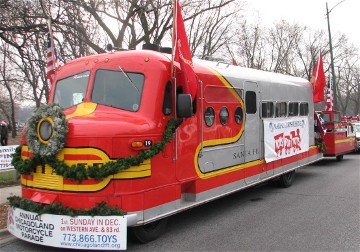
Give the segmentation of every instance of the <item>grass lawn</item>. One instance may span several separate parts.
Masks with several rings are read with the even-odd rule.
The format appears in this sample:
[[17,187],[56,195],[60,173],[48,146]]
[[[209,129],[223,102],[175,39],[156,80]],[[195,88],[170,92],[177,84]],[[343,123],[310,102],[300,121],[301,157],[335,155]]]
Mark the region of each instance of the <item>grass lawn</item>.
[[13,185],[19,185],[19,179],[17,174],[15,170],[10,170],[8,171],[1,171],[0,174],[0,188]]

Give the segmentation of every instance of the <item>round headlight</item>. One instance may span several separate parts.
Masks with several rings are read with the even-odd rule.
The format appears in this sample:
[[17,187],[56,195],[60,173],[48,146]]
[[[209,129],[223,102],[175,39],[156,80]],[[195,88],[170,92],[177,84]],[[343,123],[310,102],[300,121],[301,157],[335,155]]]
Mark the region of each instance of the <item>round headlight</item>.
[[50,139],[53,133],[53,127],[51,123],[47,120],[44,120],[40,123],[39,128],[39,135],[42,140],[46,142],[47,141]]

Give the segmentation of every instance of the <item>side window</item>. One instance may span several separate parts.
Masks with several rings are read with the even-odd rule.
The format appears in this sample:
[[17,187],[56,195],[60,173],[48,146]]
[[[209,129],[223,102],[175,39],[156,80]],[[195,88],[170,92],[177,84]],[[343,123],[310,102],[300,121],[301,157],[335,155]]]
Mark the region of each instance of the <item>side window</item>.
[[300,116],[307,116],[309,114],[308,103],[300,103]]
[[323,114],[323,118],[325,122],[330,122],[331,120],[330,119],[330,115],[328,114]]
[[278,102],[277,101],[275,110],[276,112],[276,117],[286,117],[287,113],[287,103],[285,102]]
[[341,122],[340,114],[338,113],[334,113],[334,122]]
[[170,115],[172,111],[172,86],[170,81],[166,84],[165,88],[163,104],[163,111],[164,115]]
[[241,123],[243,119],[243,111],[241,107],[237,107],[235,111],[234,118],[235,116],[235,121],[237,124],[241,124]]
[[246,111],[247,114],[255,114],[257,110],[256,101],[256,93],[253,91],[246,91],[245,97]]
[[72,106],[82,102],[85,96],[86,91],[88,84],[90,73],[90,71],[84,71],[86,72],[79,73],[57,81],[55,89],[55,95],[53,101],[54,103],[58,103],[62,108],[68,108]]
[[299,112],[299,104],[296,102],[290,102],[289,105],[289,116],[298,116]]
[[206,125],[209,127],[213,125],[215,120],[215,113],[213,108],[211,107],[207,107],[205,111],[204,118]]
[[274,114],[274,106],[273,102],[262,102],[262,117],[265,118],[272,118]]

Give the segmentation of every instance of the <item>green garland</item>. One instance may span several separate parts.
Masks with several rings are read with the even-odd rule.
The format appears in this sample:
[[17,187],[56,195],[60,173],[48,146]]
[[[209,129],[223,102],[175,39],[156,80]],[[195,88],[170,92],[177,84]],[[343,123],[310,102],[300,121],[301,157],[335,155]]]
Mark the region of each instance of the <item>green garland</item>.
[[12,164],[19,173],[23,175],[28,175],[35,171],[36,167],[40,165],[43,166],[47,164],[53,168],[57,175],[63,176],[65,178],[78,181],[84,180],[90,178],[97,180],[101,180],[110,175],[114,175],[122,170],[130,168],[132,166],[138,166],[144,161],[153,157],[164,150],[166,143],[171,141],[175,129],[180,122],[180,120],[175,120],[174,118],[170,118],[163,134],[163,141],[156,143],[148,149],[140,151],[138,155],[125,158],[120,158],[115,161],[111,161],[106,163],[101,166],[86,166],[82,164],[78,164],[69,166],[63,161],[60,161],[56,159],[55,155],[48,156],[34,155],[32,158],[23,160],[21,158],[21,146],[18,147],[13,155]]
[[91,208],[87,209],[75,209],[68,207],[66,207],[59,203],[55,203],[47,205],[31,201],[27,199],[21,198],[17,196],[12,196],[7,198],[10,206],[13,207],[23,209],[23,210],[36,213],[40,215],[43,214],[68,215],[73,217],[82,215],[85,216],[113,216],[111,215],[122,216],[127,213],[115,207],[109,207],[105,201],[98,203],[96,207]]
[[317,145],[320,149],[320,152],[323,153],[325,153],[327,151],[327,147],[324,141],[316,141],[315,145],[316,143],[316,147]]

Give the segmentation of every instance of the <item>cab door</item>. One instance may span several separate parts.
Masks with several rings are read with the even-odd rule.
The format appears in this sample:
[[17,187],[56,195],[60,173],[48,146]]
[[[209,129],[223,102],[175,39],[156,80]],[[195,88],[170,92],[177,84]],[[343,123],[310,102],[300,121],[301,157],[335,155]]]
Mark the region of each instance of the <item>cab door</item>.
[[[245,148],[245,163],[247,163],[261,159],[260,158],[260,128],[259,105],[260,95],[258,85],[256,82],[250,81],[245,81],[244,85],[245,99],[245,130],[244,128],[245,136],[244,146]],[[261,165],[256,166],[251,165],[250,168],[245,169],[245,182],[248,184],[254,183],[260,179]]]

